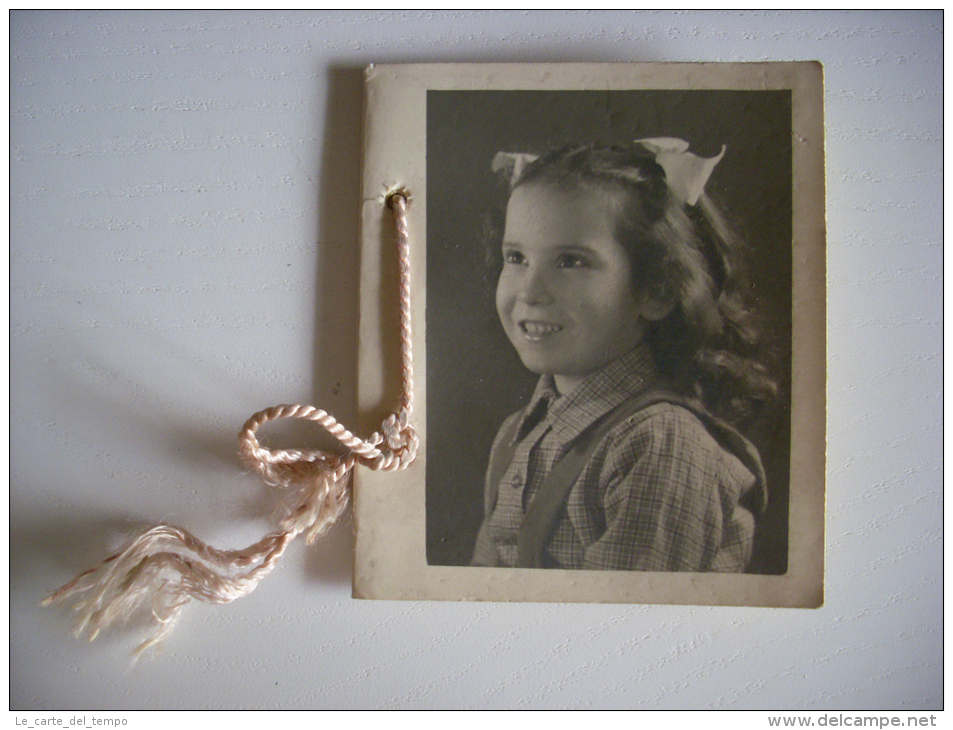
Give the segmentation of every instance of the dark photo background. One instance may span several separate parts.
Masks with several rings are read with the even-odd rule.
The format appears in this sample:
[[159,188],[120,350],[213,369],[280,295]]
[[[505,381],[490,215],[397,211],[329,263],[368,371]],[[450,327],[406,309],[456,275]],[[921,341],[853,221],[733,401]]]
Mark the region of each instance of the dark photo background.
[[503,418],[526,403],[538,377],[525,370],[502,330],[495,309],[496,258],[486,253],[499,247],[508,193],[506,182],[489,168],[497,151],[540,153],[573,140],[626,144],[645,137],[676,137],[689,141],[692,153],[714,157],[725,143],[728,149],[705,188],[750,247],[748,264],[754,299],[765,318],[774,356],[772,365],[781,385],[779,404],[749,436],[761,450],[769,481],[769,508],[757,538],[755,571],[783,574],[787,561],[787,519],[790,442],[791,240],[792,157],[790,92],[784,91],[678,90],[640,91],[429,91],[427,98],[427,471],[426,476],[427,560],[432,565],[466,565],[482,518],[483,481],[490,447]]

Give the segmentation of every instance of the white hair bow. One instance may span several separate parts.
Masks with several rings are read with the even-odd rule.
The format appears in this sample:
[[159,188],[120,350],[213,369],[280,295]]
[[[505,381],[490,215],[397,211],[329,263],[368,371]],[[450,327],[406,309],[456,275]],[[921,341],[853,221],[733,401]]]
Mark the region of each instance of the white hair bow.
[[[654,154],[656,161],[664,170],[668,187],[674,196],[680,201],[689,205],[696,204],[714,168],[727,151],[724,144],[719,154],[711,158],[702,158],[688,152],[689,142],[676,138],[646,138],[634,141]],[[534,153],[496,152],[490,168],[494,172],[502,171],[508,175],[511,185],[516,183],[522,175],[526,166],[538,158]]]
[[491,172],[505,172],[508,176],[510,184],[513,185],[521,176],[526,166],[538,158],[538,155],[526,153],[502,152],[496,153],[491,164]]
[[656,162],[664,169],[669,189],[676,198],[689,205],[696,204],[714,168],[726,153],[726,145],[723,145],[719,154],[711,158],[701,158],[687,151],[689,146],[688,142],[675,138],[648,138],[634,141],[655,154]]

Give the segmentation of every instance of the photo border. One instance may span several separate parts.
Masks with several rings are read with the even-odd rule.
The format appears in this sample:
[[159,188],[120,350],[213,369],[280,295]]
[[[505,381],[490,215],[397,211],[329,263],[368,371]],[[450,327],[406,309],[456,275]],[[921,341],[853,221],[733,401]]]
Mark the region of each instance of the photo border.
[[[357,469],[354,478],[355,553],[354,592],[355,598],[647,603],[813,607],[823,603],[826,363],[826,335],[823,86],[821,65],[815,62],[724,64],[459,64],[370,66],[366,73],[366,88],[360,304],[359,405],[362,429],[377,430],[381,419],[393,409],[399,389],[400,360],[397,313],[397,267],[391,222],[381,202],[386,191],[400,185],[411,192],[409,223],[411,242],[413,345],[416,376],[413,421],[422,440],[417,460],[407,470],[383,473]],[[629,90],[638,89],[791,90],[792,113],[793,270],[791,440],[788,569],[784,575],[544,570],[427,565],[426,555],[425,473],[427,460],[426,385],[426,96],[428,90]]]

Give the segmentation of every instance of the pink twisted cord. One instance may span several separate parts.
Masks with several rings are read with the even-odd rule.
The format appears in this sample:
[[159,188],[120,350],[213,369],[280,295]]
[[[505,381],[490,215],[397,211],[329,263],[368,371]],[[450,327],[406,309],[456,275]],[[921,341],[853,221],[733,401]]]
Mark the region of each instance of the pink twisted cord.
[[[73,598],[79,616],[74,634],[94,639],[102,628],[129,617],[148,600],[157,626],[153,635],[134,650],[134,656],[162,641],[170,632],[184,605],[194,598],[213,604],[227,603],[251,592],[273,569],[292,540],[304,531],[309,544],[333,525],[347,507],[351,471],[358,462],[371,469],[388,471],[405,468],[415,460],[419,440],[410,420],[413,403],[413,377],[411,339],[410,256],[407,220],[408,196],[403,190],[390,193],[385,202],[394,215],[399,264],[399,295],[402,386],[399,411],[386,417],[379,431],[362,440],[325,411],[305,404],[280,405],[262,410],[250,417],[241,430],[239,454],[243,464],[259,473],[266,484],[285,490],[289,508],[278,529],[249,547],[239,550],[215,550],[182,528],[166,525],[150,528],[96,566],[85,571],[45,599],[43,606]],[[256,434],[263,424],[285,418],[298,418],[318,423],[346,449],[344,455],[321,450],[269,449],[260,444]]]

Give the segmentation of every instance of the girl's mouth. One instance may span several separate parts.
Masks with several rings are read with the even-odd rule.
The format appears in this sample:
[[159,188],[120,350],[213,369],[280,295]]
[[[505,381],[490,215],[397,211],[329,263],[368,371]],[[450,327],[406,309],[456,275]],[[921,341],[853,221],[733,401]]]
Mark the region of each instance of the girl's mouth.
[[559,325],[544,322],[534,321],[519,321],[518,326],[526,338],[532,341],[540,341],[561,331],[563,327]]

